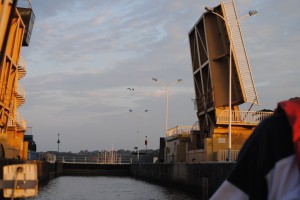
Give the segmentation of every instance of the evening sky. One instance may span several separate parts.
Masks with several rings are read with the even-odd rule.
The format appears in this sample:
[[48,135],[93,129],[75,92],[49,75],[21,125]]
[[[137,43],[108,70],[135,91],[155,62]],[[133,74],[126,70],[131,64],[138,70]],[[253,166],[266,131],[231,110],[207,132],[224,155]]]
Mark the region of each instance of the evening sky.
[[[151,77],[155,77],[167,83],[180,78],[184,80],[180,83],[172,86],[169,96],[169,128],[181,125],[193,125],[197,120],[192,99],[195,98],[188,37],[188,33],[204,11],[204,6],[218,6],[219,0],[101,0],[31,0],[36,18],[30,46],[23,48],[22,55],[27,59],[27,76],[20,82],[26,89],[26,104],[19,109],[32,129],[28,131],[34,135],[38,151],[57,150],[57,134],[60,134],[60,151],[100,150],[113,148],[133,150],[137,143],[137,130],[140,129],[139,148],[144,148],[144,137],[148,136],[148,148],[159,149],[159,137],[164,136],[165,122],[165,100],[164,91]],[[257,10],[258,14],[241,22],[242,30],[261,106],[254,106],[253,110],[274,109],[279,101],[299,96],[300,74],[299,60],[300,54],[300,1],[296,0],[285,1],[279,0],[236,0],[237,11],[240,16],[251,10]],[[146,108],[149,112],[143,113]],[[130,91],[127,87],[135,89]]]

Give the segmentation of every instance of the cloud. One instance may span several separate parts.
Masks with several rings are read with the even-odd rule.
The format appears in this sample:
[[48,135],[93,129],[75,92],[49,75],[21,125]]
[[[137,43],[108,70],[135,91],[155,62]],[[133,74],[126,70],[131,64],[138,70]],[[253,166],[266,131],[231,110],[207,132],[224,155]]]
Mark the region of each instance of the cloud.
[[[164,0],[159,1],[148,0],[134,1],[130,0],[104,1],[91,0],[87,1],[67,1],[53,0],[51,1],[32,1],[36,17],[30,48],[22,48],[22,53],[27,60],[28,72],[26,77],[22,82],[27,91],[27,102],[20,110],[32,127],[38,146],[38,150],[52,150],[56,148],[56,137],[58,132],[62,132],[62,150],[74,151],[110,148],[112,143],[117,148],[131,149],[135,145],[136,118],[127,111],[131,109],[142,111],[146,108],[150,110],[144,117],[142,129],[143,134],[147,134],[150,141],[150,148],[158,148],[159,137],[163,136],[165,121],[165,101],[164,90],[156,83],[152,81],[153,76],[168,83],[182,77],[184,81],[171,87],[169,102],[169,127],[180,125],[192,125],[196,120],[196,112],[191,98],[195,98],[188,40],[188,33],[203,12],[205,6],[216,6],[220,1],[176,0],[172,1]],[[295,96],[299,96],[299,76],[298,57],[300,38],[300,29],[298,25],[300,14],[297,10],[300,5],[300,1],[292,1],[288,4],[283,1],[257,0],[235,1],[240,17],[249,10],[258,9],[258,14],[241,22],[243,34],[262,109],[276,107],[276,102]],[[127,87],[135,88],[134,92],[128,92]]]

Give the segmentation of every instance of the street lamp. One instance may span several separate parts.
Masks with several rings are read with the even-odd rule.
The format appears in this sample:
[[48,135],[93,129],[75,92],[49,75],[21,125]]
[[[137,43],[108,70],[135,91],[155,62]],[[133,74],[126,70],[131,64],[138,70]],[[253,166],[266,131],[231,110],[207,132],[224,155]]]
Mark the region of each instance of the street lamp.
[[168,100],[169,90],[171,86],[177,83],[183,82],[182,81],[182,79],[177,79],[177,80],[172,82],[168,84],[164,83],[163,81],[159,80],[156,78],[152,78],[152,80],[159,83],[164,88],[166,97],[166,117],[165,121],[166,119],[165,125],[166,123],[165,128],[165,133],[167,136],[168,124]]
[[232,80],[231,82],[232,76],[232,60],[231,56],[232,52],[232,31],[239,22],[242,19],[249,16],[252,16],[258,13],[256,10],[252,10],[247,13],[249,14],[244,15],[238,19],[230,26],[229,22],[222,16],[214,11],[214,9],[209,7],[205,7],[205,11],[206,10],[211,13],[216,15],[221,18],[229,29],[229,41],[230,39],[229,45],[230,43],[229,52],[230,50],[229,55],[229,116],[228,135],[228,161],[231,161],[231,135],[232,117]]
[[134,88],[126,88],[130,91],[134,91]]
[[59,152],[60,138],[59,140],[60,133],[59,135],[58,133],[58,138],[57,142],[58,146],[58,154]]
[[147,147],[148,143],[147,136],[145,136],[145,142],[146,152],[147,154]]
[[[137,121],[138,130],[137,133],[137,160],[139,160],[139,143],[140,129],[140,125],[139,121],[140,123],[140,118],[141,118],[140,116],[145,113],[149,111],[148,109],[145,109],[144,112],[138,113],[136,113]],[[133,110],[130,109],[129,112],[134,113]]]

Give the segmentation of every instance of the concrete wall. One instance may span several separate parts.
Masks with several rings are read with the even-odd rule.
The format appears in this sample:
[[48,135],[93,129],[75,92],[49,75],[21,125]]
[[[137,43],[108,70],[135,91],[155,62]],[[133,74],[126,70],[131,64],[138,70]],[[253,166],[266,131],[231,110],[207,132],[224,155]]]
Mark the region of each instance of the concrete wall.
[[165,161],[167,163],[172,163],[176,162],[177,156],[177,145],[178,145],[180,141],[179,138],[174,138],[176,139],[168,140],[166,142],[166,152],[165,150],[166,154]]
[[[251,134],[253,132],[254,128],[253,126],[244,127],[240,126],[232,126],[232,136],[231,140],[232,150],[240,150],[242,146],[243,146],[245,142]],[[227,150],[228,148],[228,127],[219,127],[214,130],[213,139],[212,137],[213,143],[213,152],[217,152],[221,150]]]
[[206,156],[206,152],[202,149],[197,149],[199,150],[192,150],[187,152],[186,158],[186,162],[189,163],[196,163],[203,162],[205,160]]
[[186,144],[185,142],[181,142],[177,145],[177,149],[176,152],[177,150],[177,155],[176,162],[186,162]]
[[57,177],[61,175],[63,170],[63,166],[62,163],[57,162],[55,163],[51,163],[43,161],[39,161],[36,160],[32,161],[28,161],[25,163],[32,163],[37,165],[38,174],[38,178],[39,182],[45,182],[53,178]]
[[3,179],[3,166],[17,164],[36,164],[37,166],[37,170],[39,183],[45,182],[52,178],[59,176],[62,174],[63,167],[62,163],[50,163],[42,161],[36,161],[38,160],[33,161],[29,161],[14,159],[0,159],[0,179]]
[[[50,179],[61,175],[62,173],[63,167],[62,163],[50,163],[42,161],[30,161],[15,159],[0,159],[0,180],[3,180],[3,167],[7,165],[22,164],[35,164],[37,165],[37,169],[38,177],[39,184],[47,182]],[[3,199],[3,190],[0,190],[0,199]]]
[[212,162],[207,163],[201,163],[189,164],[185,163],[169,164],[131,164],[131,176],[151,181],[160,182],[158,183],[177,186],[183,189],[188,189],[200,195],[201,199],[208,199],[213,193],[220,185],[225,179],[233,167],[235,163],[234,162],[222,163]]

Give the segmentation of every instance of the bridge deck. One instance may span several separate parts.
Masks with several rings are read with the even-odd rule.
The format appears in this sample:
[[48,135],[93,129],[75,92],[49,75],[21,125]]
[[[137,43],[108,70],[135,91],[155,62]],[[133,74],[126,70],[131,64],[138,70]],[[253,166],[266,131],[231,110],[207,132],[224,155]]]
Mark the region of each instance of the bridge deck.
[[85,176],[100,175],[119,176],[129,176],[130,174],[130,164],[95,164],[75,163],[63,163],[63,175],[70,175],[75,176],[73,175],[80,176]]

